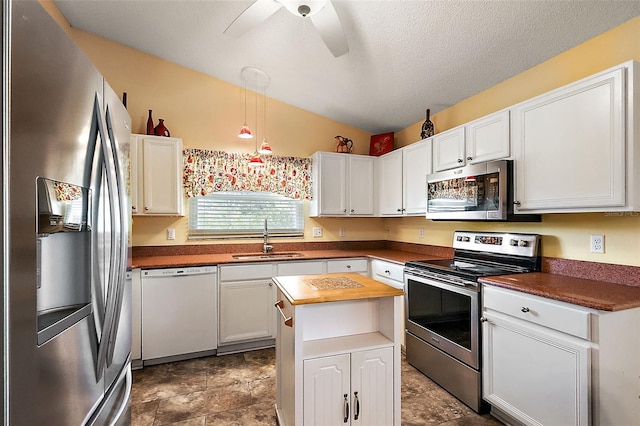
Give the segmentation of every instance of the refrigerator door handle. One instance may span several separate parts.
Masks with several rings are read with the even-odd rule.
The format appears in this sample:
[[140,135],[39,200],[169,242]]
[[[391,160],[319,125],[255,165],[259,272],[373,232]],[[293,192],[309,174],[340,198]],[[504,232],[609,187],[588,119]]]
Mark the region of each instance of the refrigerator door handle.
[[117,217],[119,218],[118,241],[116,256],[117,262],[116,274],[113,284],[115,285],[114,316],[111,327],[109,348],[107,359],[107,365],[111,365],[113,359],[120,318],[120,313],[125,283],[125,278],[127,251],[127,242],[125,238],[126,234],[124,231],[127,225],[124,202],[126,195],[126,190],[121,168],[118,158],[117,151],[117,142],[113,130],[111,116],[108,105],[106,106],[106,122],[108,141],[108,146],[113,162],[113,169],[115,177],[114,186],[113,200],[117,200]]
[[[87,160],[84,176],[86,186],[90,187],[94,173],[99,173],[102,177],[102,168],[105,169],[106,184],[109,198],[112,199],[112,187],[113,183],[109,171],[114,169],[109,165],[110,159],[106,143],[104,125],[102,121],[99,94],[96,93],[91,127]],[[100,380],[103,375],[114,314],[115,308],[115,291],[113,283],[114,272],[116,268],[114,252],[115,248],[113,243],[110,248],[107,291],[103,325],[100,333],[101,337],[98,343],[98,351],[95,368],[96,368],[96,379]],[[100,144],[100,151],[99,160],[97,164],[99,170],[94,170],[94,157],[99,137]],[[113,202],[109,202],[110,214],[110,224],[112,230],[115,223]],[[99,199],[99,194],[94,194],[97,199]],[[94,225],[94,230],[98,227]]]

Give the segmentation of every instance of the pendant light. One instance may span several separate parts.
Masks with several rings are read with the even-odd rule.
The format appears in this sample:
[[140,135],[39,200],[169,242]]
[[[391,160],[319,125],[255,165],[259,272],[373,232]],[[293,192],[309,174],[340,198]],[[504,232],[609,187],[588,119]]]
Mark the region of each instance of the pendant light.
[[247,124],[246,116],[247,112],[247,81],[246,76],[241,72],[244,82],[244,122],[240,131],[238,137],[242,139],[247,139],[254,138]]
[[260,151],[258,148],[258,91],[262,88],[265,99],[264,100],[264,105],[265,109],[264,114],[264,125],[266,130],[266,87],[270,84],[270,77],[266,72],[254,67],[245,67],[240,71],[245,83],[245,124],[243,130],[246,125],[246,88],[247,82],[254,84],[255,106],[255,150],[249,162],[248,166],[249,170],[260,169],[264,167],[264,163],[260,154],[267,155],[271,154],[271,149],[266,140],[266,131],[265,132],[265,137],[260,147]]
[[272,153],[271,147],[267,141],[266,134],[267,134],[266,129],[266,107],[267,101],[266,92],[266,88],[265,86],[263,94],[264,104],[263,112],[264,116],[264,137],[261,144],[260,149],[257,151],[262,155],[271,155]]

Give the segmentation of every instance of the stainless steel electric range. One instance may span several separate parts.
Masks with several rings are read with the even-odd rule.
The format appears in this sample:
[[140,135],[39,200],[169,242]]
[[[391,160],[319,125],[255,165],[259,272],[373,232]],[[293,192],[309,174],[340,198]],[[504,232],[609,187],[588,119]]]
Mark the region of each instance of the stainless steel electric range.
[[453,240],[454,258],[405,262],[406,318],[406,358],[408,362],[477,412],[482,412],[486,407],[481,398],[481,339],[480,316],[481,304],[478,278],[488,276],[540,271],[540,235],[530,234],[455,231]]

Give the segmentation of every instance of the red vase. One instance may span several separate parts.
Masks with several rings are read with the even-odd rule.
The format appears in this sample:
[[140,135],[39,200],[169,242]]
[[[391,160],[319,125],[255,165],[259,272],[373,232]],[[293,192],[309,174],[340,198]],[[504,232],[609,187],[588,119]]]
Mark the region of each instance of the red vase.
[[163,136],[170,137],[170,133],[169,131],[164,124],[164,120],[163,119],[159,119],[159,123],[155,128],[153,133],[157,136]]
[[152,111],[150,108],[147,123],[147,127],[146,131],[147,135],[154,135],[154,126],[152,116]]

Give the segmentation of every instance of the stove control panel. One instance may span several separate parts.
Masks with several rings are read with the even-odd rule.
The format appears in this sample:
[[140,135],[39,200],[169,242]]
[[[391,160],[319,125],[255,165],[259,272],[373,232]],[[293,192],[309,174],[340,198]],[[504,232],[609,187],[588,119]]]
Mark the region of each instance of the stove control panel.
[[526,234],[487,232],[456,231],[454,234],[453,247],[457,249],[514,255],[532,257],[539,255],[540,235],[534,234]]

